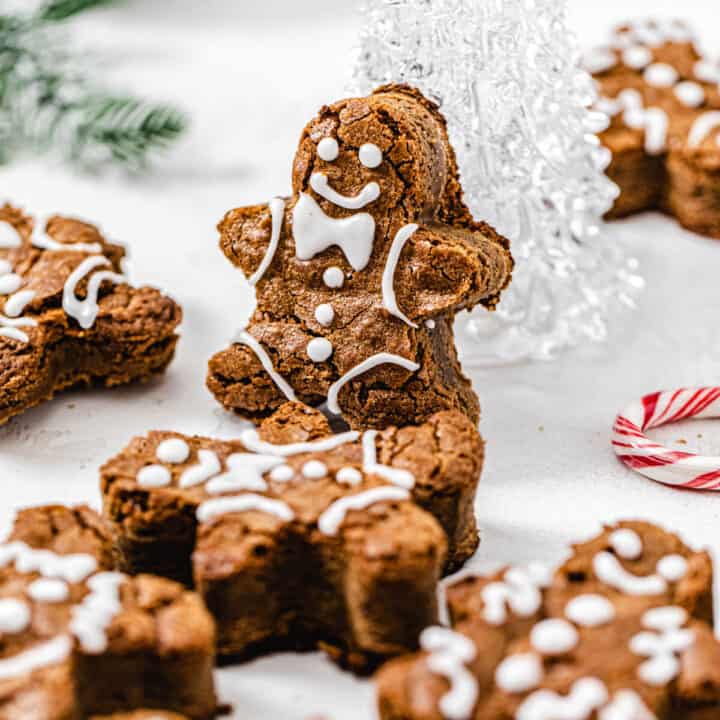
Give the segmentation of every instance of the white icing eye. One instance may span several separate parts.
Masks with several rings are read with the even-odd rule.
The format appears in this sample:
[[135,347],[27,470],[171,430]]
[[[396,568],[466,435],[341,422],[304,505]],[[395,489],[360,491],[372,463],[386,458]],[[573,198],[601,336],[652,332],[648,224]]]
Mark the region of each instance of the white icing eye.
[[631,529],[623,528],[615,531],[610,535],[609,540],[612,547],[619,556],[626,559],[636,559],[640,557],[643,551],[643,545],[642,540],[638,534]]
[[329,137],[325,137],[318,143],[317,150],[318,155],[323,161],[330,162],[336,160],[339,154],[339,147],[336,139]]
[[156,451],[156,455],[159,460],[172,464],[179,464],[184,462],[188,459],[190,452],[189,446],[181,438],[170,438],[160,443]]
[[365,167],[372,168],[378,167],[383,162],[383,156],[379,147],[368,142],[360,147],[358,156],[360,161]]
[[330,288],[339,288],[343,286],[344,282],[344,273],[338,266],[331,266],[324,271],[323,276],[323,280],[326,286]]
[[657,568],[658,573],[669,582],[678,582],[684,578],[687,573],[688,567],[687,561],[683,556],[675,554],[663,557],[658,563]]

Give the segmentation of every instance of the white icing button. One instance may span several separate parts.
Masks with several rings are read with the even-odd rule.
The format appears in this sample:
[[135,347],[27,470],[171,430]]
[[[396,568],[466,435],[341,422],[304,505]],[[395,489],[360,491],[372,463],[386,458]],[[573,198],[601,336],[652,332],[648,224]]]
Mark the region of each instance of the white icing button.
[[339,288],[343,286],[345,278],[342,270],[336,266],[331,266],[324,271],[323,276],[323,281],[327,287],[334,288]]
[[325,303],[318,306],[315,310],[315,318],[318,323],[324,326],[329,326],[333,322],[335,315],[332,305]]
[[637,559],[642,555],[643,549],[642,541],[639,535],[635,531],[624,528],[615,531],[611,534],[609,540],[612,547],[619,556],[625,559]]
[[335,478],[337,482],[350,485],[358,485],[362,480],[362,473],[354,467],[342,467],[336,474]]
[[328,469],[326,465],[320,461],[312,460],[305,463],[302,468],[302,473],[304,477],[311,479],[318,479],[326,476],[328,472]]
[[562,654],[569,651],[575,647],[579,640],[578,631],[569,623],[562,619],[549,619],[540,622],[533,627],[530,634],[530,640],[533,647],[542,654],[553,655]]
[[674,93],[677,99],[686,106],[693,108],[698,107],[704,103],[705,99],[705,92],[702,86],[697,83],[689,81],[677,83],[674,89]]
[[371,168],[376,168],[382,163],[383,159],[382,151],[380,149],[377,145],[370,143],[366,143],[361,146],[358,153],[360,162],[366,167]]
[[683,579],[687,575],[688,565],[686,559],[680,555],[669,555],[664,557],[658,562],[657,571],[663,578],[670,582],[677,582]]
[[4,275],[12,272],[13,266],[9,261],[0,258],[0,275]]
[[325,137],[318,143],[317,150],[318,155],[323,161],[330,162],[336,160],[339,154],[339,147],[336,139],[331,137]]
[[12,634],[21,632],[27,628],[31,619],[31,614],[29,606],[25,603],[19,600],[9,598],[0,600],[0,633],[5,633]]
[[425,324],[426,328],[430,329],[434,329],[436,327],[436,323],[434,319],[426,319]]
[[576,624],[585,627],[597,627],[611,622],[615,616],[615,612],[614,607],[610,601],[602,595],[592,594],[587,594],[578,596],[569,601],[565,609],[565,616],[570,620]]
[[160,465],[151,465],[143,468],[137,473],[137,480],[138,484],[144,487],[161,487],[169,485],[171,480],[171,475],[168,469]]
[[664,607],[653,608],[645,612],[642,618],[642,622],[643,626],[649,629],[661,631],[679,628],[686,624],[688,617],[688,613],[684,608],[677,606],[668,606]]
[[622,54],[623,63],[628,67],[639,70],[644,68],[652,62],[653,56],[650,50],[641,46],[634,46],[624,50]]
[[322,362],[328,359],[332,355],[333,349],[332,343],[325,338],[315,338],[307,344],[307,353],[311,360],[315,362]]
[[654,87],[671,87],[676,84],[679,78],[678,73],[674,67],[665,63],[653,63],[647,67],[644,73],[645,82]]
[[273,481],[280,482],[286,482],[293,478],[295,473],[292,467],[288,465],[284,464],[276,467],[272,469],[270,473],[270,477]]
[[65,601],[69,595],[69,589],[67,583],[61,579],[41,578],[28,585],[28,594],[34,601],[49,603],[56,603]]
[[163,462],[174,464],[179,464],[185,462],[188,458],[190,453],[190,449],[186,442],[179,438],[172,438],[163,441],[158,446],[156,452],[157,458]]
[[543,679],[543,668],[539,657],[532,653],[512,655],[505,659],[497,668],[495,675],[496,684],[503,690],[510,693],[524,693],[537,687]]
[[16,292],[22,286],[22,279],[19,275],[12,273],[0,276],[0,295],[8,295]]

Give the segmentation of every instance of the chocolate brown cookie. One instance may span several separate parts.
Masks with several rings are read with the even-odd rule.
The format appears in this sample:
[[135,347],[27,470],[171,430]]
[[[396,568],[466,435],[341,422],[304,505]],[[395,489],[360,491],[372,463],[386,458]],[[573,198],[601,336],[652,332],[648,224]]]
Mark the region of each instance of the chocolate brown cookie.
[[243,271],[257,291],[257,307],[247,327],[239,332],[232,347],[211,358],[207,385],[223,406],[253,420],[264,419],[288,399],[317,406],[326,400],[329,408],[357,429],[421,423],[435,412],[455,408],[477,422],[479,402],[459,365],[453,339],[454,314],[482,303],[491,310],[509,281],[513,264],[507,241],[486,224],[474,221],[463,200],[454,153],[448,140],[445,121],[436,106],[411,87],[396,85],[380,88],[369,97],[348,99],[323,108],[303,132],[293,166],[293,196],[230,211],[220,223],[220,247],[233,264]]
[[600,97],[594,108],[610,116],[610,126],[599,134],[601,142],[612,154],[606,174],[619,186],[621,193],[611,213],[610,217],[622,217],[644,210],[659,209],[675,216],[683,226],[705,235],[720,237],[720,94],[720,65],[702,56],[694,46],[692,31],[681,21],[664,22],[648,20],[621,26],[613,33],[610,45],[587,54],[585,64],[598,84]]
[[720,645],[706,619],[705,598],[711,595],[712,570],[706,553],[691,552],[677,537],[648,524],[627,522],[606,530],[595,540],[577,547],[574,556],[554,575],[539,566],[505,568],[494,574],[462,578],[446,590],[452,628],[430,627],[420,636],[423,652],[390,662],[378,674],[380,716],[384,720],[644,720],[702,720],[720,715]]
[[483,460],[483,443],[471,420],[457,411],[439,412],[419,426],[332,435],[321,413],[294,403],[282,408],[257,431],[248,429],[235,442],[154,431],[137,439],[100,469],[105,514],[114,528],[124,569],[130,572],[152,572],[194,583],[218,622],[218,652],[225,656],[247,656],[276,648],[311,648],[318,645],[358,671],[371,667],[376,660],[415,648],[419,630],[436,618],[436,583],[445,569],[458,567],[476,548],[478,539],[472,504]]
[[[167,579],[143,574],[133,578],[108,570],[110,534],[103,521],[88,508],[67,509],[54,506],[24,510],[20,515],[10,542],[0,546],[0,717],[9,719],[66,720],[119,713],[118,717],[128,711],[156,708],[197,720],[214,717],[217,707],[212,677],[215,637],[213,621],[198,595]],[[161,717],[176,718],[172,713]]]
[[174,301],[152,288],[130,286],[120,271],[125,249],[106,241],[94,226],[71,218],[51,217],[44,229],[36,227],[33,219],[9,205],[0,207],[0,425],[25,410],[49,399],[59,391],[76,385],[95,384],[110,386],[145,380],[166,367],[172,358],[177,340],[175,330],[181,319],[181,310]]

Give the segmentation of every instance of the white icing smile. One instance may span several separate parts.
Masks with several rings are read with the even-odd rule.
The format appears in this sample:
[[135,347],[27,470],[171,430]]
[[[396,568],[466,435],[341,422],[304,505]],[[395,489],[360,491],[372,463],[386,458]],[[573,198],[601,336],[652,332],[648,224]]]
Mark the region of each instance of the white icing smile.
[[342,195],[330,187],[328,177],[323,173],[316,172],[312,174],[310,181],[311,188],[319,195],[334,204],[345,209],[358,210],[375,201],[380,196],[380,189],[378,183],[374,182],[370,182],[361,190],[359,194],[353,197]]
[[359,213],[347,218],[335,219],[326,215],[315,200],[309,195],[302,193],[293,211],[293,231],[296,247],[296,256],[301,260],[310,260],[316,255],[332,246],[340,247],[353,269],[358,272],[367,266],[372,253],[375,231],[375,220],[369,213]]

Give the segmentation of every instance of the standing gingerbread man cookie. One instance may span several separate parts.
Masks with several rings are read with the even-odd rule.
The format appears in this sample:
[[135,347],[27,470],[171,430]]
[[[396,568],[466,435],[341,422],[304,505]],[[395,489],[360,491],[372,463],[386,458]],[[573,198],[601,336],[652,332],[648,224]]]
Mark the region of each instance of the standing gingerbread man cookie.
[[513,264],[507,241],[486,224],[475,221],[464,203],[454,153],[447,136],[445,121],[436,106],[410,87],[391,84],[364,98],[347,99],[323,108],[303,132],[293,166],[293,197],[230,211],[219,225],[222,250],[256,288],[257,308],[230,348],[212,357],[207,384],[221,404],[254,421],[268,416],[288,399],[317,405],[327,401],[328,409],[356,428],[418,423],[441,409],[459,409],[477,422],[480,404],[457,360],[452,328],[455,313],[481,303],[492,310],[510,279]]

